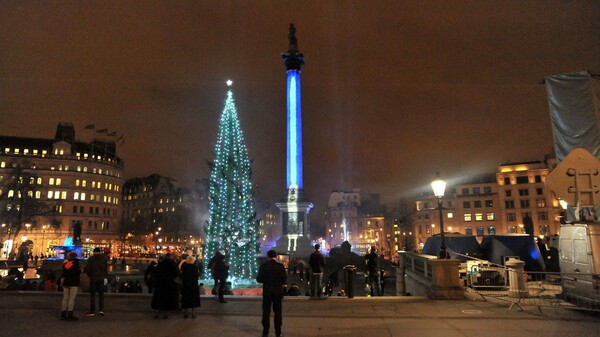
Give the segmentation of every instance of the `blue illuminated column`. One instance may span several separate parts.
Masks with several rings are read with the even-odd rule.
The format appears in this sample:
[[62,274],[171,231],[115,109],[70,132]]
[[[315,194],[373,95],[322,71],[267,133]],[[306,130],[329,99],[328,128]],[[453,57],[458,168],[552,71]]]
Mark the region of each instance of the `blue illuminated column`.
[[287,162],[287,189],[303,189],[302,145],[302,132],[301,109],[301,87],[300,83],[301,73],[299,69],[291,69],[287,71]]
[[303,190],[303,175],[301,97],[301,68],[304,63],[303,54],[299,51],[293,23],[289,29],[289,47],[288,52],[281,55],[286,66],[287,82],[287,148],[286,195],[283,201],[276,203],[281,212],[282,235],[277,242],[275,248],[278,252],[292,254],[297,257],[308,257],[313,250],[312,244],[309,233],[309,219],[308,215],[313,205],[306,197]]

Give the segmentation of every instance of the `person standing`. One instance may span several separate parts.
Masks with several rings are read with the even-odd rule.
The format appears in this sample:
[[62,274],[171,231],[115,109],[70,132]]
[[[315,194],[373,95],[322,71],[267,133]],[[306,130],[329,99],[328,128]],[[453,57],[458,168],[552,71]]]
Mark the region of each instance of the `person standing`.
[[184,318],[187,318],[190,313],[192,318],[196,318],[195,308],[200,306],[200,294],[198,285],[199,271],[194,258],[192,255],[187,255],[185,262],[181,266],[182,291],[181,302],[181,306],[184,311]]
[[80,282],[81,270],[79,265],[79,261],[75,252],[68,252],[67,259],[63,264],[62,269],[62,274],[60,278],[63,290],[63,295],[61,317],[62,320],[78,320],[78,318],[74,316],[74,304]]
[[311,288],[311,298],[318,298],[322,297],[322,285],[323,273],[325,269],[325,261],[322,253],[319,251],[320,247],[319,243],[314,245],[315,251],[310,255],[309,259],[309,263],[311,270],[310,286]]
[[208,264],[208,268],[209,268],[211,273],[211,277],[212,277],[214,282],[214,286],[212,292],[213,295],[216,295],[218,291],[218,279],[216,276],[215,267],[217,260],[221,255],[221,252],[217,250],[214,255],[210,260]]
[[168,318],[168,311],[178,309],[178,288],[176,280],[180,275],[179,270],[172,254],[168,252],[157,265],[155,273],[156,279],[156,286],[152,297],[151,308],[155,310],[155,318],[159,318],[159,314],[163,312],[163,318]]
[[280,337],[282,333],[282,302],[284,293],[283,289],[287,279],[287,274],[283,265],[276,261],[277,255],[276,250],[269,250],[267,253],[268,261],[261,265],[258,272],[256,280],[263,285],[262,317],[263,337],[268,336],[270,325],[270,316],[271,306],[273,307],[275,331],[276,336]]
[[226,303],[228,302],[224,299],[224,295],[226,286],[226,281],[229,275],[229,267],[225,260],[225,256],[221,254],[217,256],[215,263],[214,270],[214,274],[218,283],[218,297],[219,303]]
[[104,297],[105,287],[107,284],[106,280],[108,269],[108,265],[107,260],[101,248],[97,247],[93,251],[93,255],[88,259],[87,264],[84,270],[89,277],[90,281],[90,310],[86,314],[86,316],[91,317],[95,316],[95,302],[96,292],[98,295],[99,316],[104,316]]
[[368,284],[370,288],[370,296],[382,296],[381,288],[380,273],[379,262],[378,258],[377,249],[375,246],[371,246],[370,251],[365,257],[367,267],[368,277]]

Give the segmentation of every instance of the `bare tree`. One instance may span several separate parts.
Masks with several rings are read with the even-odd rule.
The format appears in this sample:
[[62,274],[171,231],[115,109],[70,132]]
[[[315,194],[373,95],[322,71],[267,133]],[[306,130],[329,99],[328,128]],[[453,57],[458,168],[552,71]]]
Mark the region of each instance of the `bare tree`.
[[56,227],[60,225],[60,221],[57,216],[60,205],[47,200],[41,195],[42,187],[40,178],[35,175],[30,162],[26,161],[21,161],[14,164],[12,169],[0,180],[0,223],[5,224],[8,230],[8,239],[15,239],[26,224],[31,223],[35,227],[38,219],[43,217],[48,219],[51,226]]

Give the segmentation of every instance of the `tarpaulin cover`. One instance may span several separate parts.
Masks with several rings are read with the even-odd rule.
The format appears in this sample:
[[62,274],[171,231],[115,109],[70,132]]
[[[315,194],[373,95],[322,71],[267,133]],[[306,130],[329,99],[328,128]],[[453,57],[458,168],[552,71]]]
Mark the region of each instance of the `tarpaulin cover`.
[[[475,236],[470,236],[458,234],[445,234],[445,241],[447,249],[450,253],[450,257],[464,262],[468,259],[466,257],[455,255],[457,253],[474,257],[481,258],[482,256],[480,245],[477,241]],[[423,254],[438,256],[440,248],[441,239],[439,235],[435,235],[428,238],[423,248]]]
[[556,157],[559,163],[575,148],[584,148],[600,159],[600,79],[591,76],[587,71],[568,73],[549,76],[545,78],[554,139]]
[[505,257],[518,256],[520,260],[525,261],[525,270],[530,271],[544,271],[545,267],[544,261],[533,237],[529,235],[517,234],[509,234],[505,235],[493,235],[484,237],[481,247],[483,248],[484,259],[503,266]]

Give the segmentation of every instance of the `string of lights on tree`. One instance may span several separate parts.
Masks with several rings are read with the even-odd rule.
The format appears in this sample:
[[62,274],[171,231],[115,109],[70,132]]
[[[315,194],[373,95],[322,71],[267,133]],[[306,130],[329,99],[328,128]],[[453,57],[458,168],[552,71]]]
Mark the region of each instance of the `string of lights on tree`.
[[[233,281],[254,280],[257,272],[258,266],[256,255],[258,251],[256,214],[254,210],[252,197],[253,195],[251,178],[252,174],[251,165],[238,118],[232,90],[229,89],[219,124],[218,134],[215,149],[215,160],[209,163],[211,173],[209,183],[209,218],[205,232],[206,236],[205,257],[210,260],[217,250],[226,255],[227,261],[230,265],[230,276]],[[206,262],[205,264],[207,275],[211,275]],[[228,80],[227,85],[231,86],[232,82]]]

